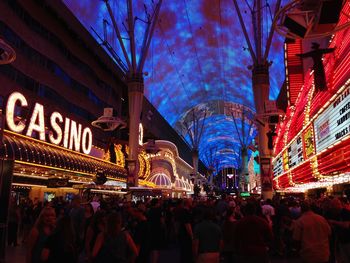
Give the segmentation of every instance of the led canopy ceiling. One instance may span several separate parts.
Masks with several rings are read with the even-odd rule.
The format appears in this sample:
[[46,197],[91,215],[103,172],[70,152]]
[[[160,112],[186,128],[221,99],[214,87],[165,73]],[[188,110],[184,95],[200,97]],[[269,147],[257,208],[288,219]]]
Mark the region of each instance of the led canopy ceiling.
[[[204,129],[199,147],[199,155],[201,160],[205,162],[205,155],[208,150],[215,147],[216,151],[215,155],[219,163],[218,168],[227,167],[240,167],[241,142],[238,135],[244,133],[245,140],[248,145],[256,135],[256,125],[251,123],[255,111],[252,87],[251,72],[248,68],[252,63],[234,5],[232,0],[178,0],[174,1],[164,0],[161,6],[159,18],[150,47],[144,70],[145,84],[145,95],[174,129],[181,133],[181,124],[191,110],[201,107],[207,111]],[[100,42],[94,31],[103,38],[104,32],[103,19],[106,19],[105,25],[109,43],[122,58],[122,53],[117,42],[117,37],[115,33],[104,1],[86,1],[64,0],[65,3],[92,35]],[[270,51],[269,60],[273,62],[270,68],[270,99],[276,99],[284,78],[283,47],[283,39],[275,33]],[[136,50],[141,48],[148,15],[152,15],[157,1],[147,0],[133,1],[134,8],[135,24]],[[128,36],[122,23],[126,24],[127,10],[126,1],[122,0],[109,0],[126,46],[129,49]],[[263,5],[262,41],[266,43],[276,1],[262,1]],[[253,38],[253,25],[251,17],[251,13],[254,8],[254,0],[238,1],[249,35]],[[189,136],[184,137],[189,143]],[[233,116],[236,120],[236,126],[233,120]],[[141,54],[140,49],[136,53]],[[242,111],[244,116],[242,121]]]

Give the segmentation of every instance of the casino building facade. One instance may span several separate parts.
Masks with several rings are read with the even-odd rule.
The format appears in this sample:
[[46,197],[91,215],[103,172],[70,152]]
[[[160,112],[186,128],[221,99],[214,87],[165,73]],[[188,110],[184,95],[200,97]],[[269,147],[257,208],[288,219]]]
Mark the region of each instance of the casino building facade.
[[[127,172],[125,165],[127,150],[128,133],[127,129],[111,132],[105,132],[91,126],[91,122],[101,116],[105,107],[112,107],[115,115],[127,120],[128,108],[128,99],[126,87],[119,69],[111,59],[74,16],[60,1],[28,1],[6,0],[0,2],[0,37],[15,50],[17,58],[12,64],[0,65],[0,84],[1,129],[2,145],[0,149],[0,158],[14,161],[12,170],[13,176],[12,183],[13,189],[19,193],[28,195],[33,198],[48,199],[56,195],[67,195],[78,192],[79,186],[96,181],[96,174],[102,172],[116,189],[125,188]],[[146,99],[144,99],[144,112],[152,111],[153,121],[144,114],[143,119],[145,138],[171,139],[178,147],[180,153],[188,163],[191,159],[190,152],[187,146],[177,134]],[[155,184],[146,180],[147,176],[141,175],[140,185],[154,188]],[[122,148],[115,150],[113,146],[119,144]],[[200,165],[202,171],[204,166]]]
[[[336,48],[333,52],[324,55],[323,62],[327,83],[327,90],[319,91],[315,88],[314,71],[310,69],[312,60],[303,60],[295,55],[304,53],[310,50],[312,42],[297,40],[293,42],[286,41],[285,48],[285,61],[286,65],[288,105],[286,113],[276,130],[277,135],[274,142],[274,151],[275,157],[273,161],[274,184],[277,191],[288,192],[306,192],[311,195],[319,195],[324,192],[340,195],[346,194],[350,186],[350,105],[350,29],[345,29],[334,34],[331,38],[325,39],[322,43],[321,48]],[[346,14],[350,12],[349,5],[345,5],[339,20],[346,20]]]

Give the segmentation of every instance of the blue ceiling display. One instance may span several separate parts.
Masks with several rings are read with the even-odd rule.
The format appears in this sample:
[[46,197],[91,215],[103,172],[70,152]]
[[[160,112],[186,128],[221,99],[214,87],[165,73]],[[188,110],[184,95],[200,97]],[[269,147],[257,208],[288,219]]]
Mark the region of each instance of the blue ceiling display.
[[[144,70],[145,74],[145,95],[163,116],[179,133],[183,132],[181,124],[192,109],[205,108],[208,113],[205,120],[205,126],[199,149],[200,159],[205,162],[205,153],[214,146],[216,150],[215,158],[219,160],[219,169],[225,167],[240,167],[241,163],[240,151],[242,143],[242,133],[244,133],[244,143],[249,144],[256,135],[256,126],[251,124],[255,110],[252,87],[251,72],[248,68],[252,63],[234,5],[232,0],[179,0],[173,1],[163,0],[158,23],[149,50]],[[103,37],[103,19],[108,20],[107,30],[108,40],[118,54],[122,56],[104,1],[77,0],[64,0],[65,3],[87,29],[96,37],[91,27]],[[284,79],[283,46],[283,39],[275,33],[269,56],[269,60],[273,62],[270,68],[270,99],[276,99]],[[139,55],[148,14],[152,15],[156,0],[134,1],[135,30],[137,51]],[[126,24],[126,0],[109,0],[125,44],[129,48],[126,31],[122,23]],[[276,1],[271,1],[264,0],[263,7],[262,42],[266,42]],[[253,6],[253,0],[238,1],[248,30],[248,34],[253,37],[253,30],[250,10]],[[182,133],[188,142],[189,137]],[[236,126],[233,120],[233,116],[236,120]]]

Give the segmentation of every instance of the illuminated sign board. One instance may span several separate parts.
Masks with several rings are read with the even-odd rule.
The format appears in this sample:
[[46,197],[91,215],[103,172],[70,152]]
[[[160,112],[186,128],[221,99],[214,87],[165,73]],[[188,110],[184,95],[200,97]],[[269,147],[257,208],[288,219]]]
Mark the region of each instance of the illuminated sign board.
[[283,158],[281,154],[280,156],[275,158],[273,162],[273,172],[274,176],[278,176],[282,174],[284,172],[283,165]]
[[288,157],[289,165],[289,169],[303,162],[303,147],[302,140],[301,136],[298,136],[290,145],[287,150],[288,150]]
[[16,107],[28,107],[28,102],[24,95],[18,92],[13,92],[8,98],[6,106],[6,122],[9,129],[14,132],[22,134],[23,132],[26,136],[33,137],[37,134],[38,138],[43,141],[47,141],[53,144],[62,146],[68,149],[80,152],[81,151],[86,154],[89,154],[92,148],[92,132],[90,128],[86,127],[85,128],[80,124],[66,117],[65,118],[57,111],[51,113],[49,120],[50,128],[48,134],[46,131],[47,124],[45,119],[44,106],[38,103],[35,103],[29,119],[26,120],[20,116],[16,116]]
[[288,153],[286,149],[283,153],[283,167],[284,171],[285,171],[289,170],[289,166]]
[[317,118],[314,122],[315,137],[316,147],[316,152],[319,152],[331,145],[340,140],[346,136],[350,133],[350,87],[348,86],[335,100],[335,101],[326,108]]
[[257,150],[252,153],[252,154],[254,158],[253,161],[254,159],[253,163],[254,167],[254,172],[255,174],[259,174],[261,173],[260,170],[259,159],[259,151]]
[[234,177],[234,174],[227,174],[227,176],[230,180],[231,179]]
[[310,157],[315,153],[314,145],[313,128],[314,127],[310,125],[303,133],[304,152],[304,158],[306,159]]
[[142,123],[140,123],[139,126],[139,136],[138,141],[140,146],[144,145],[143,144],[143,136],[144,132]]
[[298,136],[290,145],[286,150],[273,160],[273,172],[274,176],[278,176],[297,165],[303,162],[304,161],[303,150],[303,141],[301,136]]

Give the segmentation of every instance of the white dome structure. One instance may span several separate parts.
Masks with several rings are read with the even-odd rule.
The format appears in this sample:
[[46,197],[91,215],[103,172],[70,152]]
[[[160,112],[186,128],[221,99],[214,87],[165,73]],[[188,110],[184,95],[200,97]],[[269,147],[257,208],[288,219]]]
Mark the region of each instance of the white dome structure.
[[175,184],[175,189],[180,190],[186,190],[187,188],[184,180],[177,178],[176,177]]
[[171,180],[165,173],[155,173],[149,180],[149,181],[154,183],[158,188],[167,188],[171,189],[172,185]]

